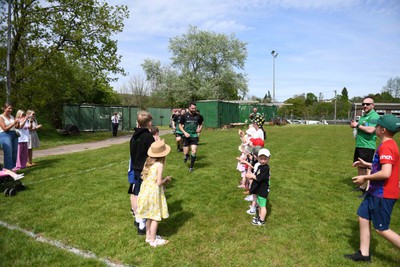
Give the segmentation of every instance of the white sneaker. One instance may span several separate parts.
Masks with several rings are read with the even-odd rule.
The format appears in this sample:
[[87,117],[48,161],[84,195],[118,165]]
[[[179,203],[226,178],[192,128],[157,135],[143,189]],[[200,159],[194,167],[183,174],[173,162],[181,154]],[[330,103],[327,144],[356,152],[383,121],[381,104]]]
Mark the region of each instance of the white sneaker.
[[249,201],[249,202],[253,201],[253,196],[251,195],[249,195],[245,197],[244,200]]
[[256,214],[256,210],[255,209],[251,209],[251,208],[245,212],[250,215],[255,215]]

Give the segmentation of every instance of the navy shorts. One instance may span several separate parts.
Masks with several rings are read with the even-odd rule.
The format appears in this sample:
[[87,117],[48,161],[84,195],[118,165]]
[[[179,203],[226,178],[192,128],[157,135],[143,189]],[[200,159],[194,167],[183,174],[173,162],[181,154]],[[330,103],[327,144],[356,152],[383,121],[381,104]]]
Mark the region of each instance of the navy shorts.
[[191,145],[198,145],[199,138],[197,137],[192,137],[186,138],[188,137],[183,136],[183,146],[186,147],[190,146]]
[[362,148],[356,147],[355,150],[353,160],[353,162],[358,161],[358,158],[360,158],[367,162],[368,162],[372,163],[375,150],[373,149],[366,148]]
[[372,221],[373,225],[376,230],[384,231],[389,229],[390,221],[391,216],[393,208],[396,202],[396,199],[379,198],[371,195],[368,192],[363,201],[358,208],[357,215],[362,218]]
[[136,196],[138,196],[138,195],[140,191],[141,185],[143,180],[140,178],[137,180],[136,180],[134,184],[131,183],[128,190],[128,194],[132,194]]

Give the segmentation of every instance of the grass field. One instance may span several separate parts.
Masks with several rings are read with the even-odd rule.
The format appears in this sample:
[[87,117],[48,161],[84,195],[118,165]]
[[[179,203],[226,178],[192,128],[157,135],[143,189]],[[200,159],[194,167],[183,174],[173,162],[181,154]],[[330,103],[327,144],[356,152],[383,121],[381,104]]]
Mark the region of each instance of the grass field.
[[[347,126],[295,125],[282,127],[266,127],[268,138],[265,146],[271,150],[271,192],[269,198],[267,223],[265,227],[251,226],[251,215],[245,214],[248,207],[241,190],[237,188],[240,175],[236,168],[235,157],[239,155],[237,129],[223,130],[206,130],[202,133],[194,172],[190,173],[182,161],[182,154],[176,152],[172,134],[164,137],[173,149],[167,160],[165,174],[174,177],[166,193],[170,217],[159,224],[159,234],[171,241],[164,247],[152,248],[144,242],[144,237],[136,234],[129,210],[128,185],[126,176],[129,154],[129,144],[118,145],[97,150],[38,159],[39,165],[26,171],[24,181],[28,190],[19,193],[14,197],[1,197],[0,210],[0,266],[104,266],[104,262],[97,259],[107,259],[117,264],[133,266],[360,266],[343,258],[343,254],[358,250],[358,227],[356,211],[360,201],[350,178],[356,174],[356,169],[351,167],[354,145],[351,129]],[[372,233],[371,250],[373,257],[371,266],[400,266],[400,251],[375,233]],[[39,237],[59,242],[64,245],[96,254],[97,258],[88,259],[47,243],[37,242]],[[398,204],[393,211],[391,229],[400,233],[400,210]],[[400,144],[400,135],[395,139]],[[20,227],[13,231],[11,226]],[[37,235],[30,238],[29,233]]]

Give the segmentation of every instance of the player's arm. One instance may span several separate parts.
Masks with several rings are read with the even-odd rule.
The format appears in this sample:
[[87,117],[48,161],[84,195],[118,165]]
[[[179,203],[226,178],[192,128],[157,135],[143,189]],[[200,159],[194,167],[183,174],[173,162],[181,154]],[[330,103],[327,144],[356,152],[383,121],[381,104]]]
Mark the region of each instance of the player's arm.
[[392,172],[392,164],[387,163],[381,165],[381,170],[373,174],[367,175],[362,175],[353,177],[353,183],[355,183],[359,185],[363,184],[366,180],[371,180],[369,181],[378,180],[384,180],[389,178]]

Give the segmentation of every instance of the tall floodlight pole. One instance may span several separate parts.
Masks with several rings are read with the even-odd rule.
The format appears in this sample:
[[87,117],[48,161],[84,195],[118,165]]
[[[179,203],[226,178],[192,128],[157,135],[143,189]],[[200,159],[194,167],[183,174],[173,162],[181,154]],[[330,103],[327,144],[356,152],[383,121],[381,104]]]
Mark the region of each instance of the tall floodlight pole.
[[8,26],[7,31],[7,61],[6,72],[7,77],[6,90],[6,102],[9,103],[10,103],[11,90],[11,72],[10,67],[11,47],[11,12],[12,0],[8,0],[8,17],[7,22]]
[[272,99],[273,97],[273,102],[276,102],[275,93],[275,59],[278,55],[278,53],[274,50],[272,50],[271,54],[273,58],[273,95]]

